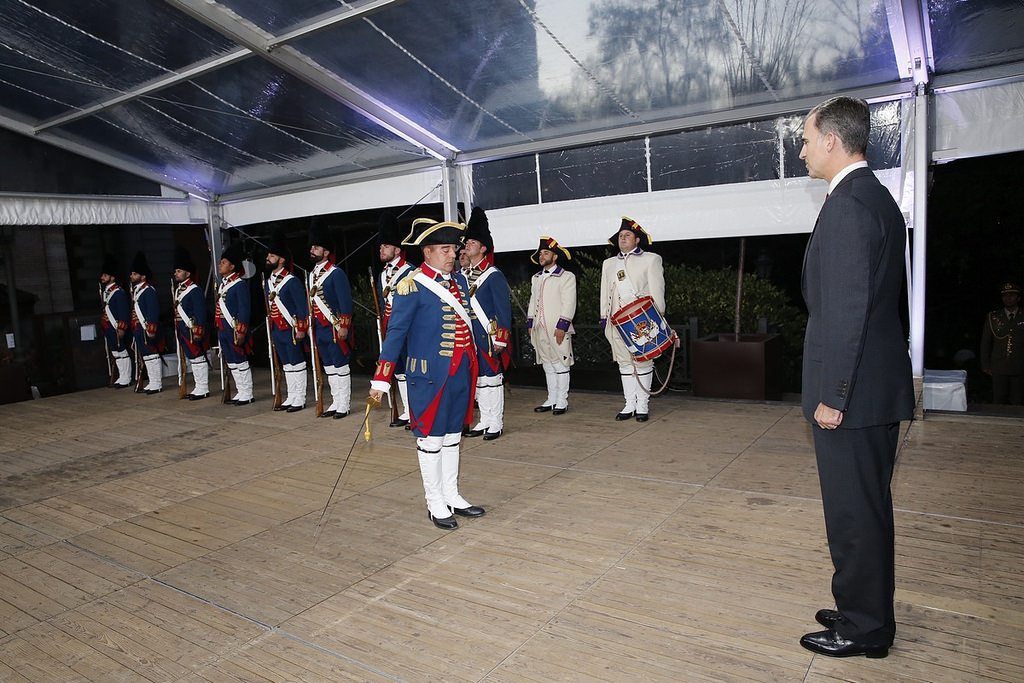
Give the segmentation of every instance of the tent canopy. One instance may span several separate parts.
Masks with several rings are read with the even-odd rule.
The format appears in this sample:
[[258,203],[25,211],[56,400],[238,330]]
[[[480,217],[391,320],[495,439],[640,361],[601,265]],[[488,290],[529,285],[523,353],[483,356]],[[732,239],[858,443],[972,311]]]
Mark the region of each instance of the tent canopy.
[[372,180],[439,166],[455,166],[802,111],[825,96],[844,91],[874,100],[908,94],[919,84],[949,89],[1020,80],[1024,71],[1024,5],[1017,0],[964,1],[942,0],[365,0],[0,0],[0,125],[209,202],[230,202],[354,180]]

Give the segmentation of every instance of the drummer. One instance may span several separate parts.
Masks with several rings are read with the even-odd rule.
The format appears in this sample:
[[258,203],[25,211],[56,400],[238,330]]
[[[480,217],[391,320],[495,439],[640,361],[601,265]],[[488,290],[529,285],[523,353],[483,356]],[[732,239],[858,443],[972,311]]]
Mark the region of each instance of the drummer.
[[624,408],[614,417],[618,421],[634,418],[638,422],[646,422],[649,418],[649,400],[653,377],[653,360],[638,361],[627,348],[620,334],[611,322],[611,318],[617,311],[644,296],[650,296],[654,307],[664,320],[665,312],[665,284],[662,257],[646,250],[653,243],[649,235],[638,223],[627,217],[622,217],[619,229],[608,241],[618,249],[618,254],[603,261],[600,300],[601,326],[611,347],[613,359],[618,365],[625,403]]

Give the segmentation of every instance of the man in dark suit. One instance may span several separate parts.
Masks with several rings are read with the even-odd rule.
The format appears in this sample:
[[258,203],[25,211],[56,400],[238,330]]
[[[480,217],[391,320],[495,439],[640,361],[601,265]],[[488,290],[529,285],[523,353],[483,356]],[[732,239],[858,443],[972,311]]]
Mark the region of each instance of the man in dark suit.
[[803,647],[823,655],[885,657],[894,637],[894,530],[890,485],[897,449],[900,421],[911,418],[914,405],[912,375],[906,339],[899,314],[906,239],[905,221],[891,194],[867,167],[865,156],[870,126],[869,108],[863,100],[839,96],[816,106],[806,117],[801,154],[811,177],[829,182],[829,191],[805,251],[802,286],[809,313],[803,356],[802,404],[804,415],[812,424],[828,543],[835,570],[831,585],[837,609],[821,609],[815,617],[827,630],[804,635],[800,642]]

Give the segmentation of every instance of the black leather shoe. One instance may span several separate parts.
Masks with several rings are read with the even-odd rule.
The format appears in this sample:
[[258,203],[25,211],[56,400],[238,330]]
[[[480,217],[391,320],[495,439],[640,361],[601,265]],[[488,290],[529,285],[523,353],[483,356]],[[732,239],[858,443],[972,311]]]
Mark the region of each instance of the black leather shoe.
[[132,385],[128,383],[123,384],[119,383],[116,383],[111,386],[116,389],[122,389],[127,388]]
[[534,413],[540,413],[552,411],[553,406],[547,405],[542,405],[534,408]]
[[435,518],[428,510],[428,517],[433,522],[436,527],[447,530],[450,530],[458,528],[458,523],[454,516],[450,516],[445,518]]
[[238,406],[250,404],[255,401],[254,397],[246,400],[234,399],[231,404]]
[[888,655],[889,645],[866,645],[847,639],[840,635],[832,628],[824,631],[805,634],[800,640],[801,646],[815,653],[833,657],[844,657],[864,655],[868,658],[883,658]]
[[448,507],[454,514],[466,517],[478,517],[485,514],[485,510],[481,507],[472,505],[466,508],[456,508]]
[[473,429],[462,432],[465,437],[473,438],[481,436],[485,433],[483,429]]
[[188,400],[191,401],[201,400],[209,397],[209,392],[202,394],[188,394]]
[[288,406],[286,412],[291,413],[297,412],[303,410],[305,407],[305,405],[301,405],[297,406]]
[[404,427],[409,424],[409,419],[403,419],[399,418],[389,423],[389,427],[393,428]]
[[633,417],[634,413],[632,412],[619,412],[615,417],[615,421],[622,421],[627,420]]
[[272,411],[279,412],[285,411],[290,407],[284,404],[280,404],[282,405],[275,406]]
[[337,420],[338,419],[342,419],[348,416],[349,415],[349,411],[338,411],[333,415],[333,419]]
[[567,411],[567,405],[566,407],[560,408],[553,408],[552,411],[552,415],[558,416],[559,415],[565,414]]
[[649,419],[649,414],[645,413],[636,413],[635,418],[637,422],[647,422]]
[[821,625],[828,629],[832,629],[841,618],[841,614],[838,610],[830,609],[821,609],[816,612],[815,619]]
[[322,418],[329,418],[333,417],[336,413],[336,411],[332,410],[328,410],[323,412],[320,416]]
[[486,441],[495,440],[502,436],[504,430],[499,430],[496,432],[485,432],[483,435],[483,440]]
[[151,395],[159,393],[163,390],[161,389],[147,389],[142,392],[147,395]]

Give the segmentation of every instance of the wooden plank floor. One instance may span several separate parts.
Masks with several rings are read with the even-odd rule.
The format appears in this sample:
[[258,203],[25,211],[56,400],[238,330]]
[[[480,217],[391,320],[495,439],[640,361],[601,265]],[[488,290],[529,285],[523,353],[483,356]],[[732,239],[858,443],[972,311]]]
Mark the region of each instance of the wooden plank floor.
[[[175,391],[147,397],[108,388],[0,407],[0,681],[10,681],[911,681],[1024,681],[1024,447],[1024,420],[932,414],[911,426],[895,475],[898,637],[887,660],[817,658],[796,644],[818,608],[829,606],[829,567],[809,427],[796,406],[658,397],[648,424],[612,421],[621,401],[612,395],[574,393],[568,415],[534,414],[540,391],[515,387],[506,397],[506,436],[496,441],[464,440],[462,493],[489,512],[446,533],[428,523],[411,434],[387,428],[385,410],[371,414],[372,441],[360,437],[360,417],[317,421],[311,412],[273,413],[265,390],[250,407],[177,400]],[[352,441],[357,443],[317,544],[312,532]]]

